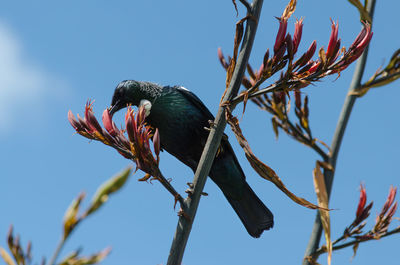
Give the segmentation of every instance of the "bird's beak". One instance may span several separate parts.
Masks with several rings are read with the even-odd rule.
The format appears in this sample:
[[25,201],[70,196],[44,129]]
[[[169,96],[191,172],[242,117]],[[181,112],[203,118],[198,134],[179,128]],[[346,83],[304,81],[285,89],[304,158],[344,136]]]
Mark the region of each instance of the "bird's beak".
[[110,115],[113,116],[113,114],[122,108],[121,103],[122,103],[121,100],[118,100],[116,103],[108,108]]

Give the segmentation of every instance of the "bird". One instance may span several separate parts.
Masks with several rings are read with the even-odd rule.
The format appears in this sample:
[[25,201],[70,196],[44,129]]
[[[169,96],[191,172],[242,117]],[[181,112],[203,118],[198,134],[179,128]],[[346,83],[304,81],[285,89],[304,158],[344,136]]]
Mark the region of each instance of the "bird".
[[[214,116],[196,95],[182,86],[163,86],[150,82],[130,80],[126,80],[119,83],[115,89],[109,111],[111,116],[116,112],[130,105],[139,107],[144,106],[146,113],[145,122],[153,128],[158,128],[160,139],[161,150],[165,150],[195,172],[208,137],[210,122],[214,120]],[[257,238],[266,230],[272,228],[274,224],[273,214],[257,196],[246,181],[246,177],[230,144],[227,137],[223,137],[210,171],[209,176],[220,189],[240,219],[250,236]]]

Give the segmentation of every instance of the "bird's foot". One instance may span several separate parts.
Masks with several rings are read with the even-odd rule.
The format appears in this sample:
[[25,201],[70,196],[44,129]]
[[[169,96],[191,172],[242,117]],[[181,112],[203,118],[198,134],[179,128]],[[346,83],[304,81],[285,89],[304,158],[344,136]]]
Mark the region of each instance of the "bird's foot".
[[208,122],[210,126],[210,127],[214,127],[215,128],[216,127],[216,123],[212,120],[208,120]]
[[[210,128],[208,127],[204,127],[204,129],[210,132],[211,130],[211,128],[216,128],[216,123],[212,120],[208,120],[209,124],[210,124]],[[223,134],[222,139],[224,140],[228,140],[228,136],[225,134]]]
[[189,194],[187,195],[190,196],[193,194],[194,188],[194,184],[190,182],[187,183],[187,184],[189,188],[185,190],[185,193]]
[[[188,194],[188,196],[189,196],[193,195],[194,189],[194,184],[189,182],[186,184],[190,187],[184,192]],[[204,192],[202,192],[201,195],[206,196],[208,196],[208,193]]]
[[210,131],[211,131],[212,128],[214,128],[215,130],[216,126],[216,125],[214,121],[212,120],[208,120],[208,122],[210,126],[211,127],[204,127],[205,130]]

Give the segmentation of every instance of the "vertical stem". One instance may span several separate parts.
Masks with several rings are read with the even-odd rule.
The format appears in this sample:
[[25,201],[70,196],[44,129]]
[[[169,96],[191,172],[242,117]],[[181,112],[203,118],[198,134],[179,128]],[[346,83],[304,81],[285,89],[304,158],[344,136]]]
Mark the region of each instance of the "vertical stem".
[[[327,160],[327,162],[331,164],[334,169],[336,168],[336,163],[343,137],[354,105],[358,96],[348,93],[345,99],[333,138],[331,146],[331,151]],[[317,212],[310,239],[305,252],[305,257],[309,256],[317,250],[319,245],[322,233],[322,226],[319,212]],[[349,89],[349,93],[360,86],[365,67],[369,46],[368,46],[357,62],[353,77]],[[324,170],[324,176],[328,197],[330,197],[334,176],[334,171]],[[375,6],[375,0],[368,1],[367,10],[372,20]],[[306,265],[310,264],[305,258],[302,265]]]
[[48,265],[55,265],[58,257],[65,243],[65,239],[66,240],[63,236],[63,238],[61,238],[52,257],[48,263]]
[[[196,213],[200,199],[201,194],[205,184],[226,125],[225,112],[225,106],[220,106],[214,122],[215,126],[211,126],[211,130],[209,136],[202,154],[193,180],[194,188],[192,195],[185,200],[186,208],[186,217],[180,216],[168,258],[167,265],[181,265],[184,252]],[[247,20],[246,27],[246,31],[235,69],[230,83],[222,102],[226,101],[236,95],[240,87],[248,60],[250,55],[255,36],[263,2],[263,0],[254,0],[251,6],[251,14],[255,20],[251,19]]]

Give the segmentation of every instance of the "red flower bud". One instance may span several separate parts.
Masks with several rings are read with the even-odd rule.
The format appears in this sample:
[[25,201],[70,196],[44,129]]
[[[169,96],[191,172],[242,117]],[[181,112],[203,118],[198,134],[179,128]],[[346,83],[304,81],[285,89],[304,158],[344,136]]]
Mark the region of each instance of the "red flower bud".
[[312,73],[316,72],[319,67],[321,64],[319,61],[316,61],[316,63],[315,61],[309,69],[308,72]]
[[296,21],[295,25],[295,29],[293,39],[293,44],[294,48],[293,53],[295,54],[297,52],[298,48],[299,45],[301,40],[302,34],[303,23],[303,19],[301,17],[301,19]]
[[332,22],[332,29],[328,46],[326,54],[327,59],[329,60],[334,54],[335,49],[337,45],[338,37],[338,24],[335,25],[334,21],[330,21]]
[[92,106],[92,102],[88,101],[87,102],[85,108],[85,120],[87,124],[90,128],[90,133],[91,133],[95,131],[102,133],[102,128],[94,115]]
[[135,142],[135,139],[137,139],[137,135],[136,124],[135,120],[132,116],[134,115],[129,115],[126,119],[126,130],[128,134],[129,139],[131,142]]
[[76,119],[71,110],[69,110],[68,113],[68,119],[73,128],[77,131],[81,131],[84,130],[84,129]]
[[104,125],[104,126],[108,133],[112,136],[116,136],[118,133],[117,134],[118,129],[116,128],[115,124],[112,120],[112,118],[110,114],[108,109],[105,109],[102,116],[102,121]]
[[301,67],[307,64],[313,56],[316,50],[316,41],[314,40],[308,49],[306,53],[305,53],[295,62],[295,66]]
[[360,218],[362,214],[363,213],[367,198],[366,194],[366,190],[364,186],[361,185],[360,192],[360,196],[359,203],[357,209],[356,216],[358,220],[359,216]]
[[285,40],[287,51],[288,54],[290,59],[293,59],[294,53],[294,46],[293,41],[290,34],[288,33],[286,36]]
[[274,47],[274,53],[276,54],[283,44],[285,39],[287,27],[287,19],[285,18],[277,18],[279,21],[279,28],[276,39]]
[[397,192],[397,188],[393,188],[393,186],[390,187],[390,188],[388,197],[382,209],[381,213],[386,213],[393,203]]
[[280,48],[275,54],[273,58],[273,62],[274,64],[280,61],[284,55],[286,50],[286,45],[284,42],[283,44]]

